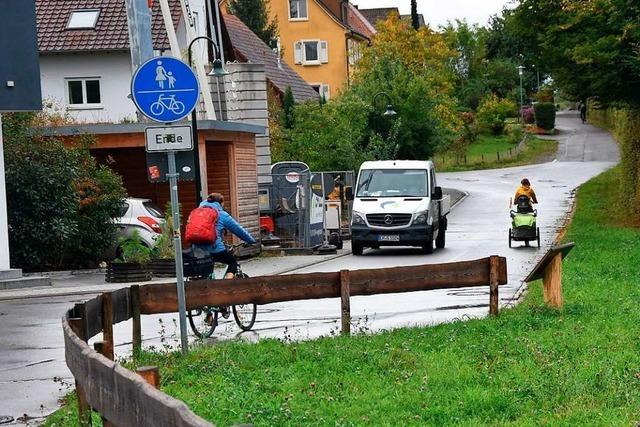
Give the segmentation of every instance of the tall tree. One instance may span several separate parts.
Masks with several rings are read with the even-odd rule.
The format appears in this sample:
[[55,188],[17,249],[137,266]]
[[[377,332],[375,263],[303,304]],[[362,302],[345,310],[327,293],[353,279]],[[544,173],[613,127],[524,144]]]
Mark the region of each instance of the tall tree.
[[275,18],[269,21],[269,7],[268,0],[230,0],[229,5],[229,11],[236,16],[242,21],[262,40],[267,44],[271,45],[273,40],[278,36],[278,24]]
[[411,17],[412,27],[417,31],[420,27],[420,22],[417,10],[417,0],[411,0]]

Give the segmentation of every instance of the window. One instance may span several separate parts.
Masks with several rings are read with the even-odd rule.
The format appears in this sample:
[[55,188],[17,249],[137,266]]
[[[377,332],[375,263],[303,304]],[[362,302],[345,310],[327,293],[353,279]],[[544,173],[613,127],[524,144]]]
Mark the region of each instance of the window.
[[75,78],[66,80],[68,97],[68,105],[72,107],[100,107],[101,101],[100,80],[97,78]]
[[95,28],[100,11],[97,9],[90,9],[86,10],[79,10],[71,12],[70,18],[67,25],[67,29],[91,29]]
[[318,83],[311,83],[310,85],[319,95],[319,97],[325,101],[328,101],[330,98],[330,88],[328,84]]
[[307,11],[307,0],[289,0],[289,17],[293,20],[297,19],[302,20],[306,20],[308,16]]
[[428,176],[426,170],[412,170],[363,170],[358,181],[357,197],[428,197]]
[[327,41],[313,40],[304,40],[294,43],[294,61],[296,64],[309,65],[317,65],[323,63],[328,63],[328,45]]
[[319,44],[316,40],[311,42],[303,42],[304,48],[304,63],[311,62],[319,62],[319,51],[318,46]]

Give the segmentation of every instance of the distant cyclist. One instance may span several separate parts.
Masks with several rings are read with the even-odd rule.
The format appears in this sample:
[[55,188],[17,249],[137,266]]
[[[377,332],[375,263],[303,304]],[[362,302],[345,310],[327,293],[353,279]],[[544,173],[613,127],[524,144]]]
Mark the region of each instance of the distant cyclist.
[[224,230],[228,230],[248,244],[254,244],[258,242],[228,213],[224,209],[224,198],[222,194],[218,193],[211,193],[205,201],[201,202],[200,207],[212,208],[218,210],[218,219],[216,225],[216,241],[212,244],[196,244],[194,246],[205,250],[211,254],[214,262],[218,262],[227,265],[228,267],[225,279],[233,278],[237,272],[238,264],[235,256],[226,249],[223,240],[223,234]]

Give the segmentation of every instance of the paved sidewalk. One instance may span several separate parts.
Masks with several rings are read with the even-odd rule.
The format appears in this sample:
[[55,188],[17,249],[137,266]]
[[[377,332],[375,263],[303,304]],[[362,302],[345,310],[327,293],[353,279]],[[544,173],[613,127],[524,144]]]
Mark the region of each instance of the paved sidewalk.
[[[51,286],[35,287],[20,289],[0,290],[0,301],[29,298],[37,298],[42,297],[93,294],[115,290],[132,285],[137,283],[106,283],[104,271],[91,270],[85,272],[81,271],[56,273],[49,273],[52,280]],[[240,261],[244,272],[251,276],[274,275],[283,274],[310,266],[315,266],[327,261],[350,254],[350,242],[346,241],[342,250],[338,250],[338,254],[324,255],[282,256],[262,256]],[[175,278],[160,278],[147,282],[140,282],[136,284],[161,283],[175,283]],[[222,276],[223,269],[216,269],[217,276]]]

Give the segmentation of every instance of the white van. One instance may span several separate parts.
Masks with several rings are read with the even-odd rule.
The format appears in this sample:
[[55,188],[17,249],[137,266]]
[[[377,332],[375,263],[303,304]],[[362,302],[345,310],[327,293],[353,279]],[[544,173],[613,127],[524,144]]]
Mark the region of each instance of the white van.
[[421,246],[425,253],[432,253],[434,248],[434,239],[436,248],[444,248],[447,225],[447,215],[450,209],[450,197],[442,195],[442,189],[437,186],[435,170],[432,161],[420,161],[393,160],[367,162],[363,163],[360,169],[355,190],[351,225],[352,229],[352,251],[354,255],[362,255],[364,247],[378,248],[382,246]]

